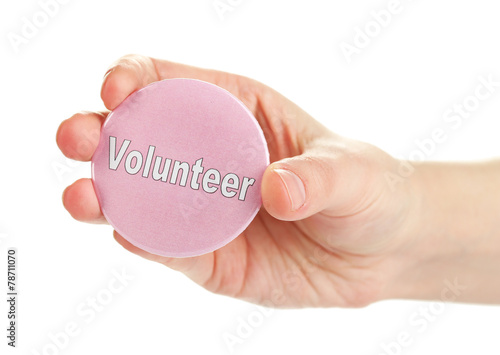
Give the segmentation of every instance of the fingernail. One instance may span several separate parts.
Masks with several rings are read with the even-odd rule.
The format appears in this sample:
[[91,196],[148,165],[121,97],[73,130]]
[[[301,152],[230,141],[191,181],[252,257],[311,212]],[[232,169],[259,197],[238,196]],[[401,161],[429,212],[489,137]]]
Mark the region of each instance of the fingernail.
[[114,69],[117,67],[113,66],[107,70],[103,77],[103,82],[111,72],[115,70]]
[[305,202],[306,197],[304,185],[302,181],[297,175],[292,172],[288,170],[282,169],[275,169],[275,171],[281,179],[288,194],[291,204],[291,210],[295,211],[302,207]]

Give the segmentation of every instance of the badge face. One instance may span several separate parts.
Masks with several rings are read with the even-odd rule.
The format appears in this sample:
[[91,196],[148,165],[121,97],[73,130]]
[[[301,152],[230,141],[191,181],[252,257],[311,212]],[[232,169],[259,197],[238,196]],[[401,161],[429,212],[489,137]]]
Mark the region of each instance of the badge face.
[[222,88],[202,81],[190,79],[171,79],[154,83],[132,94],[108,116],[101,130],[100,142],[92,160],[92,179],[102,212],[107,220],[117,232],[134,245],[153,254],[172,257],[186,257],[204,254],[220,248],[235,238],[246,229],[261,207],[261,178],[269,162],[269,154],[262,130],[250,111],[234,96]]

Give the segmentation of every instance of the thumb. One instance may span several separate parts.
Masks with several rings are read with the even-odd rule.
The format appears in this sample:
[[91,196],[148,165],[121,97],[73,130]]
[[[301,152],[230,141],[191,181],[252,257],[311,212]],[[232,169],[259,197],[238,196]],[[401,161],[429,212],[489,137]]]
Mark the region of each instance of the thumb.
[[293,221],[303,219],[322,211],[328,210],[330,216],[341,217],[353,213],[355,209],[363,199],[362,195],[367,191],[367,166],[357,159],[350,159],[344,154],[306,153],[301,155],[281,160],[269,165],[264,173],[262,183],[262,199],[264,207],[272,216],[280,220]]

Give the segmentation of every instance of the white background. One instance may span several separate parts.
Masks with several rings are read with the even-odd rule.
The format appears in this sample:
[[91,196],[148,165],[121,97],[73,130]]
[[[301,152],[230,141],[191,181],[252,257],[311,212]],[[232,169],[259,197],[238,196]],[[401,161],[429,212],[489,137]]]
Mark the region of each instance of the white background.
[[[15,246],[19,252],[19,348],[11,353],[44,354],[230,354],[222,335],[236,332],[239,321],[262,311],[253,305],[211,294],[178,273],[129,253],[113,240],[110,227],[87,225],[73,221],[60,202],[63,188],[78,178],[91,176],[89,163],[69,163],[56,147],[55,134],[60,122],[80,110],[104,109],[99,97],[102,77],[110,63],[124,54],[138,53],[199,66],[234,72],[255,78],[279,90],[335,132],[378,145],[396,157],[407,158],[417,147],[414,140],[428,138],[435,127],[446,128],[448,139],[426,158],[433,160],[474,160],[499,156],[500,92],[481,103],[459,129],[453,130],[443,120],[443,113],[475,92],[479,76],[500,79],[499,8],[495,0],[401,0],[402,11],[348,63],[340,48],[341,42],[352,43],[357,27],[362,28],[372,19],[371,11],[386,9],[390,1],[307,1],[233,0],[234,8],[221,19],[213,7],[213,0],[118,1],[72,0],[62,6],[31,39],[15,48],[9,40],[9,34],[20,35],[24,17],[30,20],[42,9],[36,0],[2,1],[0,6],[1,40],[0,210],[1,264],[6,265],[6,247]],[[386,301],[361,309],[312,309],[277,311],[267,317],[243,343],[235,346],[235,354],[385,354],[380,344],[394,342],[401,331],[410,333],[413,341],[401,354],[491,354],[499,352],[500,307],[447,304],[423,332],[408,320],[420,307],[429,308],[428,302]],[[87,298],[103,293],[114,274],[123,270],[134,277],[91,321],[77,312],[78,307],[86,308]],[[49,335],[61,333],[68,324],[76,324],[80,333],[55,352]],[[0,328],[6,327],[6,301],[0,308]],[[7,353],[6,339],[2,330],[0,353]],[[0,266],[0,274],[5,275],[5,266]],[[3,275],[0,290],[5,290]]]

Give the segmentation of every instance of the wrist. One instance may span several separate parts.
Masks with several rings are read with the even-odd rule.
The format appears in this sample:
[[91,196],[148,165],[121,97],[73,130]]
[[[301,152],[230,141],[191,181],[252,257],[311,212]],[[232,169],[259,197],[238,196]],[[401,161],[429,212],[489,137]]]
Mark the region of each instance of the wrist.
[[412,205],[406,228],[406,244],[392,256],[396,265],[394,276],[387,289],[386,298],[436,299],[449,300],[445,299],[451,284],[459,295],[455,294],[453,300],[461,302],[500,302],[500,288],[497,281],[500,273],[500,162],[495,162],[475,164],[457,164],[423,163],[416,166],[415,171],[405,183]]

